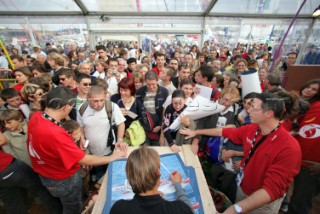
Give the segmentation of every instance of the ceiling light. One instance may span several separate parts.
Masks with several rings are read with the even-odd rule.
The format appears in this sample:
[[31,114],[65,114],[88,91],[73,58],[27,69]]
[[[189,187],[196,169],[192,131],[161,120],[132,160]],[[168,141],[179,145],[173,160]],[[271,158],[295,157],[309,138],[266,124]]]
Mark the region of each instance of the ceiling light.
[[319,16],[320,16],[320,4],[314,11],[312,15],[313,18],[315,18]]

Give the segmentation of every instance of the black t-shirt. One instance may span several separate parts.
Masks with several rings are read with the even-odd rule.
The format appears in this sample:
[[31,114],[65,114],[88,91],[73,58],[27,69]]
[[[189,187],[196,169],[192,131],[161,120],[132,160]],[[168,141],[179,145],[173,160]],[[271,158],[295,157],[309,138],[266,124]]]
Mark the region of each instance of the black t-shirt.
[[160,195],[156,195],[146,196],[135,195],[132,200],[119,200],[113,205],[111,209],[110,214],[125,214],[129,213],[150,214],[190,214],[194,213],[189,206],[182,201],[176,200],[178,201],[172,201],[170,202],[163,199]]

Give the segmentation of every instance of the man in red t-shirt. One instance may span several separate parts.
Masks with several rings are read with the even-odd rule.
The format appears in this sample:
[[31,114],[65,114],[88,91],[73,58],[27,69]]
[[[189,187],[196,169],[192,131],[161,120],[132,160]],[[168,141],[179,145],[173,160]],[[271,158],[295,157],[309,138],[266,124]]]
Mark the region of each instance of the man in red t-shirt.
[[42,183],[49,191],[53,196],[59,198],[63,207],[63,213],[79,213],[81,208],[81,197],[82,181],[79,172],[80,165],[89,165],[94,166],[106,164],[118,158],[126,156],[126,151],[121,151],[116,148],[112,155],[100,157],[99,156],[87,155],[77,147],[70,134],[62,128],[60,122],[69,114],[75,103],[76,99],[76,95],[72,93],[69,88],[61,87],[57,87],[49,92],[46,101],[46,108],[44,112],[35,113],[29,122],[28,127],[28,146],[33,168],[40,176]]
[[187,129],[179,132],[188,136],[186,139],[198,135],[221,136],[229,138],[232,142],[243,145],[244,151],[244,157],[241,163],[240,171],[237,176],[238,189],[237,196],[237,203],[233,206],[228,208],[224,213],[269,213],[278,213],[282,200],[287,189],[300,169],[301,159],[301,151],[298,142],[280,125],[279,120],[284,111],[284,101],[275,95],[267,93],[263,93],[254,98],[249,113],[252,124],[247,125],[239,128],[217,128],[192,131]]
[[157,54],[156,55],[156,68],[155,66],[152,70],[156,72],[159,75],[162,70],[163,70],[165,66],[166,58],[164,54],[160,53],[159,53]]

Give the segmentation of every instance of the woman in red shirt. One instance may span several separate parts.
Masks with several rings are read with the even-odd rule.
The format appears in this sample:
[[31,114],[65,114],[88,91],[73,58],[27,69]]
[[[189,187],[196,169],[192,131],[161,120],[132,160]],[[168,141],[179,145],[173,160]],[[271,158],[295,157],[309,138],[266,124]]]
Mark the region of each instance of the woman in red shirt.
[[310,109],[304,116],[299,119],[299,125],[300,127],[297,139],[299,141],[302,153],[302,165],[300,173],[295,177],[293,194],[289,206],[288,213],[309,213],[312,207],[313,203],[312,204],[313,197],[320,194],[320,184],[319,180],[320,172],[320,154],[319,156],[320,147],[320,79],[314,79],[309,81],[301,88],[300,92],[301,98],[309,102],[310,104]]
[[18,91],[21,97],[21,90],[24,85],[24,84],[28,82],[29,78],[33,77],[33,75],[31,71],[30,71],[28,67],[21,67],[19,68],[14,70],[14,74],[17,82],[17,84],[12,87]]

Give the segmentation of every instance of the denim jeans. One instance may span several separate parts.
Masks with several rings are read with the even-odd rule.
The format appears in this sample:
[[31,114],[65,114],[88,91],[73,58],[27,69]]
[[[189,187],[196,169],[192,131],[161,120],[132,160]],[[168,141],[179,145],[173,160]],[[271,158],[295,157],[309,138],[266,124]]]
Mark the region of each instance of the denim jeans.
[[76,214],[81,212],[82,206],[82,180],[79,171],[72,176],[66,179],[60,180],[56,180],[44,177],[40,175],[40,178],[43,184],[53,196],[59,198],[62,204],[63,210],[62,214]]
[[[95,166],[93,167],[90,173],[91,174],[91,178],[93,182],[96,182],[100,180],[105,174],[108,167],[108,164],[103,164],[105,165]],[[104,156],[108,156],[112,155],[112,151],[110,154]]]
[[145,143],[149,146],[160,146],[159,140],[152,140],[148,138],[147,137]]
[[36,195],[40,199],[42,203],[47,209],[51,213],[61,213],[62,209],[61,202],[60,204],[59,200],[51,196],[47,190],[43,186],[38,176],[29,166],[24,163],[20,161],[15,159],[7,168],[0,172],[0,197],[3,201],[6,207],[7,213],[13,214],[17,213],[21,214],[28,213],[28,200],[32,200]]
[[93,182],[96,182],[100,180],[105,174],[108,167],[108,164],[104,165],[96,166],[94,166],[91,171],[90,174],[91,172],[91,178]]

